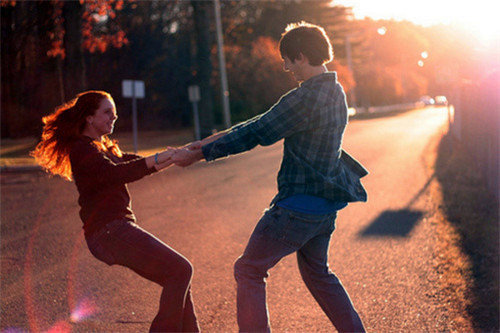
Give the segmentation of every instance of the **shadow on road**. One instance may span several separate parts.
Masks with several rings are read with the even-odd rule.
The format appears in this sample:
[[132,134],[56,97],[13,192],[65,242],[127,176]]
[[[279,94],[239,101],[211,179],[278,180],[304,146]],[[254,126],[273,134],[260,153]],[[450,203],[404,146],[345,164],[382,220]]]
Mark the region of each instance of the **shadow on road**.
[[405,208],[397,210],[388,210],[383,212],[375,219],[370,223],[368,227],[361,231],[359,235],[362,237],[407,237],[420,220],[424,217],[424,212],[410,208],[428,188],[431,182],[435,177],[434,173],[427,181],[425,185],[419,191],[406,205]]
[[409,209],[402,209],[400,210],[389,210],[382,213],[366,228],[360,232],[360,236],[367,237],[407,237],[423,216],[423,212]]

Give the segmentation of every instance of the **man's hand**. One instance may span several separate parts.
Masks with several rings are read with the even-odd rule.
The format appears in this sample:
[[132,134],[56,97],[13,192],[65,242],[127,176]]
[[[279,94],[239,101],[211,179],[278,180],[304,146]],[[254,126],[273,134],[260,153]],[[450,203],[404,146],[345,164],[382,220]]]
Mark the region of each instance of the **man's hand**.
[[201,145],[195,146],[191,146],[189,145],[181,149],[176,150],[175,154],[171,158],[173,162],[177,165],[182,167],[186,167],[202,159],[203,158],[203,154],[201,149]]
[[229,130],[225,130],[214,134],[204,139],[199,141],[195,141],[177,149],[175,153],[171,158],[174,163],[179,166],[184,167],[188,166],[204,158],[202,150],[202,146],[209,144],[226,135]]
[[189,143],[182,147],[183,148],[185,148],[189,150],[194,150],[201,149],[202,145],[202,141],[198,140],[200,141],[196,141]]

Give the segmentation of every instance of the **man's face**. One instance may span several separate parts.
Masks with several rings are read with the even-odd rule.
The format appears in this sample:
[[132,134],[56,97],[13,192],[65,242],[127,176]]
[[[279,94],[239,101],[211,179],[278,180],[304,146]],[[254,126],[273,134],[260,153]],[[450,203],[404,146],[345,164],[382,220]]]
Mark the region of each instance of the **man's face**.
[[291,72],[294,76],[296,80],[296,81],[300,82],[304,80],[302,68],[299,61],[297,59],[292,62],[287,56],[283,56],[284,65],[283,63],[283,68],[285,72]]

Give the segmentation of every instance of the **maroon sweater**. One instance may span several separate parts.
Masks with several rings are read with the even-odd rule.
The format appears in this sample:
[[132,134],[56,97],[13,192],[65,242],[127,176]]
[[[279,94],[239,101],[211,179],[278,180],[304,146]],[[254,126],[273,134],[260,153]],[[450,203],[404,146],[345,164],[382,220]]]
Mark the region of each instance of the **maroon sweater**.
[[132,210],[130,195],[126,184],[140,179],[154,172],[156,168],[148,169],[144,157],[131,154],[125,154],[120,158],[109,152],[102,152],[94,145],[91,138],[83,136],[73,144],[70,154],[70,159],[73,177],[79,193],[80,216],[86,234],[91,234],[110,222],[117,219],[127,219],[131,221],[136,221]]

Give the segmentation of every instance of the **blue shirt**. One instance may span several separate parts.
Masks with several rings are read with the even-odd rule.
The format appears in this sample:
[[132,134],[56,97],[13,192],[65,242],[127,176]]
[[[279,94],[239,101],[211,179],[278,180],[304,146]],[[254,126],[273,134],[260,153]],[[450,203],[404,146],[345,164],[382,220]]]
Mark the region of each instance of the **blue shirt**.
[[323,198],[307,195],[298,194],[286,198],[276,203],[277,206],[288,209],[293,211],[307,214],[320,215],[325,215],[344,208],[348,205],[344,202],[336,202]]

